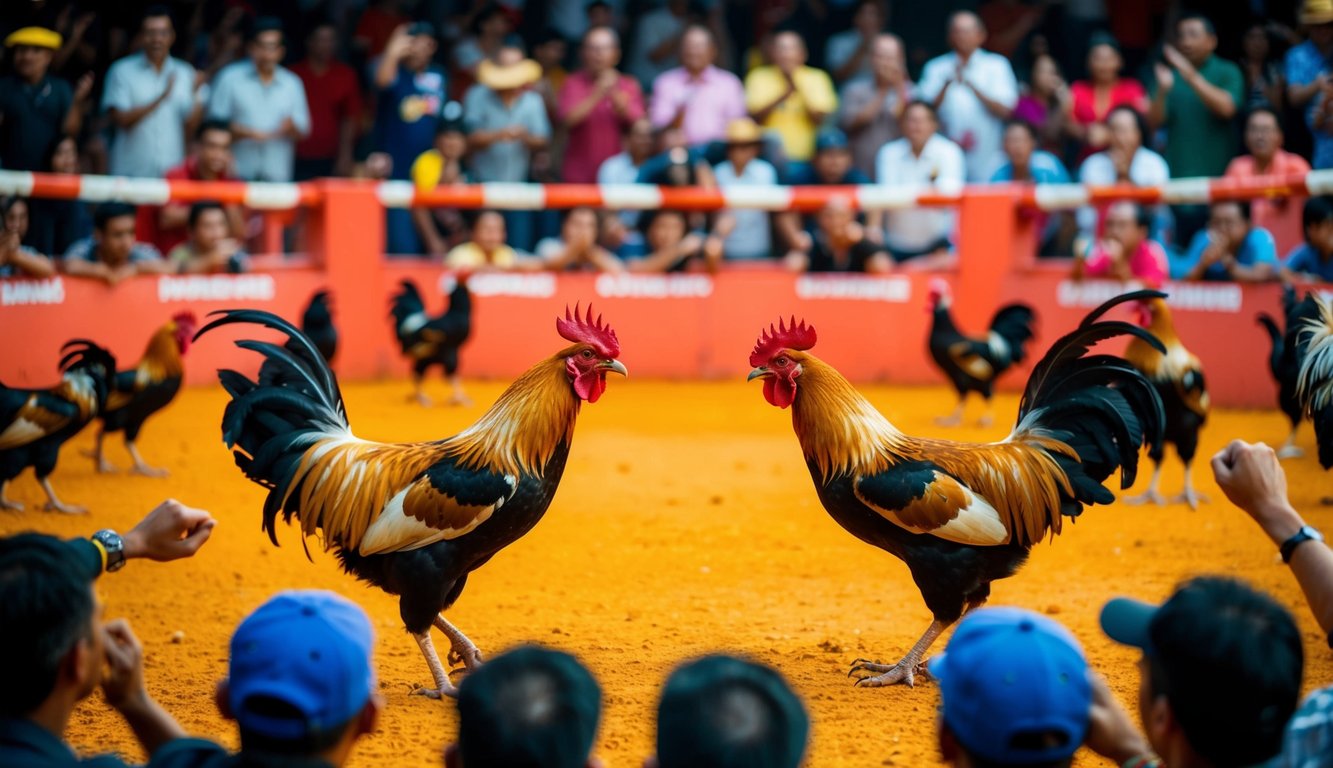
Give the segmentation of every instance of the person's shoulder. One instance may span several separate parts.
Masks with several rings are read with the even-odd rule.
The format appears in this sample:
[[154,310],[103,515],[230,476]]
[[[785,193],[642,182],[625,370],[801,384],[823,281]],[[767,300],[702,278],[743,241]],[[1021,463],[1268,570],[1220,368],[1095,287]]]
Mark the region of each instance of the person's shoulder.
[[1313,250],[1308,243],[1302,242],[1293,248],[1283,259],[1287,266],[1293,269],[1304,264],[1312,258],[1313,254]]
[[168,742],[156,751],[146,768],[219,768],[233,764],[239,764],[239,757],[231,754],[222,746],[208,740],[196,738],[179,738]]
[[1248,155],[1240,155],[1231,159],[1228,163],[1223,175],[1225,177],[1248,177],[1254,175],[1254,161],[1252,156]]
[[957,155],[960,159],[964,154],[961,146],[952,140],[939,133],[935,133],[930,138],[923,149],[923,154],[927,153],[950,156]]
[[89,260],[95,246],[93,238],[91,235],[75,241],[70,244],[61,258],[70,259]]
[[149,243],[141,242],[135,242],[131,248],[131,261],[158,261],[162,260],[162,256],[157,247]]
[[1287,173],[1306,173],[1312,170],[1312,167],[1307,159],[1298,154],[1284,150],[1278,149],[1279,156],[1280,156]]

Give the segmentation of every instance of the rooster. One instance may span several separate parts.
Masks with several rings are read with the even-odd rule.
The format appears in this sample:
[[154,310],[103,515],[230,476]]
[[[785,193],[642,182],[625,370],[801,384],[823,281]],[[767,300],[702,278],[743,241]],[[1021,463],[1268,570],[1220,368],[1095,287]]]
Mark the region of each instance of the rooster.
[[338,333],[332,319],[329,292],[321,289],[313,295],[303,314],[301,328],[304,334],[311,339],[326,362],[331,364],[335,358],[338,342]]
[[993,420],[991,405],[994,383],[1011,366],[1022,361],[1026,355],[1025,346],[1033,336],[1032,325],[1034,314],[1031,308],[1023,304],[1011,304],[998,309],[991,323],[989,332],[985,340],[969,338],[958,331],[951,316],[951,290],[947,281],[937,278],[931,281],[927,305],[932,314],[932,325],[929,337],[929,351],[936,364],[945,374],[958,392],[959,404],[953,413],[936,421],[943,426],[956,426],[961,424],[968,392],[976,392],[985,399],[986,410],[979,423],[988,428]]
[[1269,360],[1270,371],[1278,386],[1278,405],[1290,422],[1291,426],[1288,436],[1277,452],[1278,458],[1297,458],[1303,456],[1303,450],[1295,444],[1303,414],[1303,410],[1296,392],[1296,384],[1303,356],[1299,336],[1304,322],[1318,320],[1319,310],[1315,298],[1310,294],[1298,302],[1294,289],[1288,284],[1284,288],[1282,300],[1284,327],[1280,329],[1273,317],[1261,312],[1256,318],[1268,331],[1272,345]]
[[45,510],[69,514],[85,513],[87,508],[63,503],[56,495],[48,478],[56,465],[60,447],[100,413],[106,402],[112,378],[116,370],[115,359],[108,351],[87,340],[74,340],[62,347],[63,356],[60,362],[61,382],[49,390],[12,389],[0,384],[0,509],[22,510],[22,505],[7,499],[4,493],[9,482],[30,465],[48,498]]
[[1314,299],[1318,308],[1318,318],[1306,319],[1298,330],[1301,335],[1300,341],[1304,346],[1304,353],[1299,370],[1296,389],[1299,402],[1314,426],[1320,464],[1327,470],[1333,467],[1333,306],[1328,299],[1320,297]]
[[432,365],[441,365],[453,390],[448,405],[470,405],[471,401],[464,392],[458,372],[460,347],[471,334],[471,296],[464,279],[459,278],[451,292],[447,310],[437,318],[427,315],[421,294],[413,282],[405,279],[401,283],[401,289],[393,299],[392,314],[395,332],[403,354],[412,360],[414,394],[408,398],[428,407],[432,403],[422,390],[423,376]]
[[[1184,347],[1175,331],[1170,311],[1164,299],[1155,298],[1139,304],[1139,322],[1166,347],[1165,355],[1137,336],[1129,341],[1123,356],[1152,382],[1162,400],[1166,419],[1164,425],[1164,442],[1173,444],[1184,466],[1184,481],[1182,493],[1170,500],[1174,503],[1184,502],[1194,509],[1207,498],[1195,490],[1192,483],[1191,468],[1198,443],[1199,432],[1206,421],[1211,405],[1200,360]],[[1158,490],[1163,452],[1160,447],[1148,455],[1155,466],[1148,489],[1141,495],[1125,498],[1126,503],[1141,504],[1150,501],[1160,505],[1166,502]]]
[[477,422],[452,438],[423,443],[382,445],[353,435],[336,380],[311,341],[289,323],[267,312],[230,309],[204,327],[199,335],[228,324],[259,325],[278,330],[297,343],[294,353],[276,344],[251,340],[236,341],[238,347],[259,352],[303,385],[263,386],[234,371],[220,371],[220,381],[232,398],[223,415],[223,438],[245,476],[269,490],[263,513],[263,526],[276,545],[276,517],[299,520],[303,536],[320,533],[325,549],[334,549],[345,571],[400,598],[400,615],[424,655],[435,684],[418,692],[435,698],[457,694],[433,647],[429,629],[438,627],[451,644],[450,662],[460,661],[470,670],[481,664],[480,650],[442,615],[460,597],[469,573],[530,530],[544,514],[562,477],[580,404],[601,398],[610,372],[626,375],[616,334],[589,310],[585,317],[568,313],[556,322],[557,332],[572,345],[536,364],[511,385]]
[[114,378],[105,409],[100,413],[102,425],[96,437],[94,450],[84,454],[93,458],[98,472],[114,472],[115,468],[103,455],[103,440],[106,434],[123,431],[126,448],[133,461],[132,472],[152,477],[166,477],[168,471],[150,466],[141,458],[136,446],[137,437],[146,419],[169,404],[177,394],[183,382],[183,359],[197,326],[193,312],[185,311],[176,314],[153,334],[141,359],[135,368],[118,372]]
[[1060,533],[1064,516],[1076,517],[1087,504],[1112,504],[1116,496],[1101,483],[1119,467],[1122,489],[1133,484],[1141,444],[1159,445],[1163,418],[1162,403],[1151,383],[1125,360],[1111,355],[1087,355],[1093,343],[1128,334],[1162,348],[1147,331],[1125,322],[1097,321],[1108,309],[1120,303],[1164,294],[1141,290],[1115,299],[1092,312],[1075,331],[1058,340],[1033,370],[1021,400],[1017,424],[1011,434],[999,443],[973,444],[912,437],[900,432],[833,368],[808,352],[816,344],[815,328],[794,320],[762,333],[750,357],[750,380],[763,379],[763,396],[773,406],[792,409],[793,425],[820,500],[833,518],[853,535],[904,560],[934,618],[926,632],[898,664],[885,665],[860,659],[851,667],[859,685],[875,687],[901,683],[912,685],[923,656],[936,638],[967,611],[985,603],[992,581],[1013,575],[1027,559],[1030,548],[1044,537]]

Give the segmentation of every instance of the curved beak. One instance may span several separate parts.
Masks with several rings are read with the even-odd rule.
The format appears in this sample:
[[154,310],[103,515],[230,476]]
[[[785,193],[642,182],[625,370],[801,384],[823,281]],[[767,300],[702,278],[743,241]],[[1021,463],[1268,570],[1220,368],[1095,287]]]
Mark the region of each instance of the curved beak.
[[627,368],[620,361],[613,359],[603,360],[602,366],[609,371],[618,373],[623,376],[627,377],[628,373]]
[[747,382],[752,381],[758,378],[761,378],[772,375],[772,371],[763,366],[759,366],[752,370],[747,377]]

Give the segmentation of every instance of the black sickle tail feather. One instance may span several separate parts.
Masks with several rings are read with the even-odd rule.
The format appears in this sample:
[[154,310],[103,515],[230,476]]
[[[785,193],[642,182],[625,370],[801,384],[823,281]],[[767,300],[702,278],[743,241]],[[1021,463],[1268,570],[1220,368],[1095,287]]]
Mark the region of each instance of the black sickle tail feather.
[[332,362],[336,354],[338,339],[337,329],[333,322],[328,291],[320,290],[313,295],[302,317],[302,330],[312,341],[318,349],[326,362]]
[[63,373],[82,372],[88,375],[94,384],[97,412],[102,413],[116,373],[117,364],[113,355],[106,349],[87,339],[73,339],[61,347],[62,357],[59,363],[59,370]]
[[[276,330],[288,336],[287,346],[249,339],[236,340],[237,347],[260,353],[273,372],[273,383],[257,382],[234,370],[219,370],[219,380],[232,399],[225,408],[222,421],[223,442],[234,451],[235,462],[247,477],[270,491],[264,507],[264,527],[276,545],[275,521],[293,476],[306,449],[316,441],[331,434],[351,433],[338,383],[313,342],[298,329],[277,315],[259,310],[226,310],[209,314],[217,317],[197,332],[195,340],[217,327],[234,324],[256,325]],[[286,509],[284,518],[290,520],[295,508]]]
[[1147,378],[1123,358],[1105,354],[1088,354],[1098,342],[1126,335],[1138,337],[1164,353],[1166,349],[1155,336],[1138,326],[1127,322],[1098,320],[1116,305],[1166,295],[1156,291],[1138,291],[1118,297],[1092,311],[1074,331],[1056,341],[1031,374],[1020,404],[1017,431],[1048,435],[1067,443],[1078,454],[1078,461],[1057,455],[1056,459],[1068,475],[1074,489],[1073,498],[1062,501],[1062,513],[1077,516],[1084,504],[1114,502],[1115,496],[1101,484],[1119,468],[1122,489],[1133,485],[1141,446],[1161,447],[1165,416],[1160,396]]
[[1013,363],[1020,363],[1026,358],[1026,345],[1034,336],[1032,325],[1036,315],[1031,307],[1024,304],[1009,304],[997,311],[990,325],[990,330],[1003,338],[1008,348],[1009,359]]
[[1281,363],[1284,345],[1284,332],[1278,325],[1275,319],[1266,313],[1259,313],[1256,317],[1257,322],[1265,328],[1270,338],[1270,348],[1269,365],[1270,371],[1275,379],[1279,379],[1281,375]]

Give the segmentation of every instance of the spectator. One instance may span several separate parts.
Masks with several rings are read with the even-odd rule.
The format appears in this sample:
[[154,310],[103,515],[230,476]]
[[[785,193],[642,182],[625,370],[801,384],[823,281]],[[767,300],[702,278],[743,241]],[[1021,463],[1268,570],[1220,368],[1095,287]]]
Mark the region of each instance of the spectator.
[[[73,199],[36,198],[31,201],[30,227],[25,243],[41,253],[48,254],[54,258],[57,254],[62,254],[76,241],[92,234],[92,219],[89,206],[85,201]],[[62,174],[76,174],[81,172],[77,139],[71,136],[60,135],[45,152],[41,168],[45,171]]]
[[23,239],[27,232],[29,224],[29,204],[26,198],[10,197],[0,201],[0,211],[3,215],[0,225],[0,278],[23,277],[45,278],[56,273],[55,264],[48,258],[29,246],[23,244]]
[[[1079,181],[1086,185],[1132,184],[1136,186],[1149,187],[1164,184],[1169,180],[1170,174],[1165,159],[1143,145],[1147,126],[1142,115],[1131,107],[1122,105],[1112,109],[1106,120],[1107,145],[1105,150],[1088,157],[1079,169]],[[1085,237],[1092,237],[1100,233],[1100,220],[1106,208],[1085,207],[1078,212],[1079,227]],[[1154,236],[1158,236],[1166,227],[1167,214],[1162,207],[1155,216]]]
[[473,15],[470,27],[470,35],[453,47],[452,59],[457,70],[466,74],[475,81],[478,66],[487,59],[496,60],[513,32],[513,25],[504,8],[497,3],[487,2]]
[[[495,61],[483,60],[477,68],[478,82],[465,94],[463,112],[468,139],[470,176],[478,182],[527,182],[530,178],[532,153],[546,148],[551,136],[550,124],[540,96],[528,89],[542,76],[539,63],[524,57],[520,49],[508,45],[501,48]],[[506,211],[505,216],[511,244],[522,250],[531,249],[533,242],[532,211]]]
[[110,754],[81,762],[64,741],[64,732],[79,703],[100,687],[107,703],[121,714],[146,752],[155,757],[163,744],[185,732],[151,697],[144,686],[142,648],[125,620],[102,621],[103,607],[92,586],[102,572],[119,570],[128,559],[146,558],[164,561],[190,556],[208,540],[215,523],[206,513],[169,501],[158,506],[123,537],[108,528],[92,538],[64,542],[44,534],[26,533],[0,538],[0,620],[6,626],[24,629],[0,634],[0,672],[6,683],[0,690],[0,764],[8,766],[62,766],[86,764],[114,768],[125,764]]
[[1029,40],[1032,33],[1041,25],[1048,5],[1041,3],[1029,4],[1019,0],[992,0],[978,4],[978,14],[988,31],[989,50],[1012,60],[1022,53],[1023,44]]
[[179,273],[197,274],[204,273],[239,273],[247,271],[247,256],[236,239],[229,236],[227,214],[222,204],[211,201],[201,201],[190,206],[188,222],[189,236],[187,240],[174,248],[166,258]]
[[1140,714],[1152,750],[1163,757],[1166,768],[1184,768],[1195,765],[1255,765],[1274,757],[1280,751],[1284,728],[1297,706],[1304,660],[1300,633],[1289,613],[1267,596],[1233,579],[1201,576],[1181,585],[1166,603],[1158,607],[1125,598],[1111,600],[1102,610],[1101,627],[1114,641],[1143,650],[1139,700]]
[[595,27],[585,35],[581,49],[583,68],[568,77],[559,94],[559,111],[562,123],[569,132],[563,167],[564,181],[571,183],[593,183],[601,163],[621,150],[620,138],[625,127],[644,115],[642,90],[635,79],[621,74],[615,69],[620,57],[620,42],[617,34],[611,28]]
[[[1002,146],[1007,160],[992,176],[991,181],[999,183],[1015,182],[1037,184],[1066,184],[1071,180],[1062,162],[1053,154],[1037,147],[1037,132],[1029,123],[1015,119],[1007,123]],[[1040,237],[1038,255],[1068,254],[1077,226],[1069,211],[1060,211],[1052,216],[1042,212],[1034,215],[1035,225]]]
[[638,79],[643,88],[650,88],[659,76],[680,64],[679,55],[682,37],[691,20],[689,0],[667,0],[659,6],[642,14],[636,23],[627,71]]
[[156,248],[149,244],[137,241],[135,227],[136,211],[134,206],[123,203],[103,203],[94,214],[94,232],[92,236],[73,243],[60,260],[63,271],[71,276],[100,279],[113,286],[125,279],[140,274],[159,274],[169,272],[169,267]]
[[589,207],[577,207],[568,211],[564,219],[559,237],[547,238],[537,244],[536,255],[544,264],[545,268],[557,271],[566,270],[590,270],[604,272],[621,272],[624,266],[614,255],[597,243],[600,227],[598,212]]
[[64,79],[48,76],[54,54],[61,46],[62,37],[52,30],[40,27],[24,27],[5,37],[5,46],[12,51],[11,73],[0,78],[0,166],[10,170],[39,170],[39,163],[61,135],[76,136],[81,128],[93,82],[91,73],[84,75],[73,89]]
[[802,37],[792,30],[775,34],[771,47],[772,65],[757,67],[745,78],[745,103],[751,119],[779,137],[787,164],[807,163],[813,155],[815,135],[825,118],[837,109],[837,95],[827,74],[821,70],[806,65],[807,51]]
[[[757,209],[726,209],[716,215],[712,231],[705,242],[705,256],[713,264],[723,259],[739,261],[766,260],[774,257],[769,216],[766,211]],[[777,184],[777,173],[773,165],[758,157],[762,138],[758,125],[750,118],[738,118],[729,125],[727,131],[727,159],[717,166],[714,171],[717,185],[724,190],[732,187],[749,186],[769,187]]]
[[680,38],[680,66],[663,73],[653,83],[650,116],[654,127],[661,129],[669,127],[683,129],[686,143],[692,146],[723,140],[729,121],[745,116],[745,92],[740,80],[733,74],[716,66],[717,48],[713,33],[705,27],[696,25],[688,28]]
[[1331,105],[1328,96],[1333,90],[1333,80],[1330,76],[1330,61],[1333,57],[1333,4],[1325,0],[1305,0],[1298,18],[1307,31],[1308,39],[1287,52],[1284,62],[1287,101],[1291,106],[1303,110],[1313,138],[1312,166],[1317,169],[1333,168],[1333,133],[1327,124]]
[[[166,180],[223,181],[232,180],[232,135],[227,123],[211,120],[202,122],[196,130],[193,152],[182,164],[167,171],[164,176]],[[188,237],[188,221],[190,206],[182,202],[169,202],[163,206],[139,206],[135,232],[141,240],[155,246],[160,253],[169,253]],[[246,233],[243,209],[239,204],[224,205],[230,237],[243,241]]]
[[699,766],[743,765],[770,768],[794,768],[801,764],[809,731],[809,718],[804,705],[778,672],[760,664],[726,656],[709,656],[682,665],[671,674],[663,688],[657,714],[656,756],[647,763],[655,768],[693,768]]
[[921,97],[930,102],[937,112],[946,136],[962,148],[966,157],[966,173],[968,181],[985,181],[991,177],[1000,154],[1004,121],[1009,118],[1018,97],[1016,81],[1008,59],[981,48],[986,39],[986,30],[979,17],[969,11],[958,11],[951,16],[949,24],[949,42],[952,52],[933,59],[925,65],[918,87]]
[[599,26],[613,27],[616,17],[626,4],[626,0],[615,0],[614,5],[603,0],[551,0],[547,5],[549,14],[548,21],[566,40],[581,40],[588,31]]
[[1077,81],[1070,87],[1069,104],[1072,119],[1066,123],[1067,131],[1083,145],[1080,160],[1106,147],[1110,139],[1107,123],[1111,110],[1126,105],[1141,114],[1147,114],[1148,100],[1142,85],[1137,79],[1121,77],[1123,62],[1119,46],[1114,37],[1104,33],[1096,33],[1090,41],[1087,56],[1088,79]]
[[874,177],[875,161],[879,148],[901,136],[900,118],[906,105],[913,97],[914,86],[908,77],[902,41],[893,34],[879,34],[874,41],[870,53],[871,75],[855,78],[844,86],[841,94],[839,123],[850,139],[854,167],[868,177]]
[[[413,161],[432,146],[446,102],[446,84],[444,72],[431,63],[437,47],[433,27],[425,21],[396,27],[376,70],[374,82],[378,92],[374,147],[388,158],[390,178],[400,180],[409,179]],[[386,247],[390,254],[419,254],[421,247],[411,213],[403,209],[387,209],[386,214]]]
[[944,652],[929,660],[929,673],[939,681],[941,702],[938,724],[941,758],[951,766],[1037,766],[1065,768],[1091,733],[1094,692],[1092,676],[1079,643],[1068,630],[1048,617],[1020,608],[994,607],[970,610],[959,623]]
[[472,223],[470,239],[450,250],[444,260],[445,267],[453,270],[476,271],[511,270],[524,265],[523,260],[514,249],[507,244],[505,220],[498,210],[480,210],[475,216]]
[[1250,203],[1242,201],[1221,201],[1212,204],[1208,228],[1195,234],[1186,253],[1171,265],[1171,276],[1176,279],[1217,281],[1258,282],[1276,279],[1278,264],[1275,245],[1271,233],[1252,224]]
[[892,262],[881,246],[871,241],[866,235],[865,229],[856,219],[856,212],[848,198],[834,195],[816,215],[816,226],[807,251],[791,251],[785,260],[788,268],[797,272],[832,272],[883,273],[891,270]]
[[169,54],[176,37],[170,10],[164,5],[152,5],[145,12],[139,28],[141,51],[114,62],[107,72],[102,102],[114,128],[109,157],[109,172],[115,175],[161,178],[166,170],[184,161],[186,137],[192,133],[202,113],[202,100],[196,99],[196,87],[200,82],[193,67]]
[[1244,99],[1244,78],[1238,66],[1214,55],[1217,39],[1212,23],[1203,15],[1185,15],[1178,20],[1176,26],[1176,47],[1165,45],[1163,51],[1164,63],[1155,64],[1156,83],[1149,111],[1149,120],[1155,126],[1166,128],[1167,135],[1164,156],[1174,177],[1215,177],[1223,173],[1229,160],[1237,154],[1236,132],[1232,121]]
[[861,0],[856,3],[851,29],[832,35],[827,41],[825,55],[826,68],[836,82],[841,83],[858,77],[869,78],[874,76],[873,51],[876,40],[886,29],[885,9],[882,0]]
[[299,78],[280,64],[285,54],[284,33],[277,19],[262,18],[255,21],[248,46],[249,60],[233,63],[217,74],[207,113],[210,118],[229,122],[235,142],[234,148],[236,175],[242,179],[254,181],[285,182],[292,180],[295,142],[310,133],[310,120],[304,88]]
[[[598,170],[597,183],[605,185],[633,184],[638,181],[640,170],[653,154],[655,139],[650,121],[646,118],[641,118],[628,125],[623,138],[624,151],[607,159]],[[632,228],[636,226],[641,212],[637,210],[627,209],[620,212],[618,216],[625,226]]]
[[[1281,176],[1304,175],[1310,171],[1310,166],[1304,158],[1283,149],[1283,133],[1277,111],[1269,107],[1258,107],[1249,114],[1245,123],[1244,142],[1250,154],[1234,158],[1228,165],[1225,174],[1226,178],[1247,179],[1263,176]],[[1251,201],[1255,225],[1269,230],[1274,236],[1279,253],[1286,253],[1299,243],[1301,234],[1299,213],[1301,201],[1298,197],[1261,198]]]
[[231,637],[227,677],[218,684],[215,700],[224,718],[237,722],[241,747],[238,755],[231,755],[222,747],[204,739],[182,738],[165,745],[154,758],[154,767],[173,768],[237,765],[309,765],[344,766],[360,738],[374,732],[383,703],[376,682],[372,654],[374,641],[371,623],[359,607],[334,593],[317,590],[290,590],[276,594],[243,620]]
[[1038,57],[1033,63],[1029,85],[1014,107],[1013,118],[1027,123],[1035,129],[1041,149],[1063,155],[1063,143],[1068,131],[1066,125],[1071,107],[1069,90],[1054,59],[1049,54]]
[[409,23],[409,19],[400,11],[404,0],[371,0],[357,21],[352,38],[352,46],[363,54],[365,60],[369,61],[378,58],[385,52],[395,33],[402,26]]
[[[684,212],[673,210],[650,211],[643,219],[643,225],[646,255],[641,258],[628,262],[628,270],[635,272],[663,273],[683,270],[702,255],[704,235],[689,231],[688,220]],[[717,262],[709,262],[704,265],[711,271],[716,271]]]
[[[934,108],[928,102],[916,101],[908,104],[903,114],[904,136],[882,147],[877,158],[877,183],[889,186],[936,186],[948,190],[961,188],[964,182],[964,154],[959,146],[938,133],[938,119]],[[946,208],[885,211],[871,217],[869,223],[875,236],[881,231],[884,244],[897,263],[915,261],[914,266],[929,268],[944,266],[949,261],[954,218],[952,211]]]
[[542,98],[547,109],[548,119],[554,123],[558,118],[558,95],[568,75],[564,65],[567,54],[568,42],[554,30],[546,29],[532,43],[531,48],[532,58],[542,66],[542,77],[533,88]]
[[337,60],[337,29],[333,22],[322,19],[311,28],[306,39],[305,58],[292,66],[292,72],[300,78],[306,95],[310,114],[310,133],[297,143],[294,178],[299,181],[332,176],[350,176],[353,168],[354,147],[362,114],[360,86],[356,72],[349,66]]
[[[467,153],[468,139],[464,129],[463,108],[458,102],[449,102],[444,106],[434,141],[434,148],[417,157],[409,172],[417,188],[426,192],[438,187],[466,183],[470,180],[464,169],[464,159]],[[459,210],[452,207],[425,208],[415,207],[410,210],[410,218],[428,253],[434,256],[441,256],[458,243],[465,233],[466,225]]]
[[1079,280],[1085,277],[1108,278],[1125,282],[1133,280],[1149,287],[1159,287],[1166,281],[1168,274],[1168,259],[1161,245],[1149,237],[1154,215],[1148,208],[1132,201],[1120,201],[1111,205],[1107,212],[1102,237],[1085,253],[1076,253],[1073,270],[1073,279]]
[[1248,111],[1264,107],[1273,109],[1277,113],[1282,113],[1285,101],[1285,82],[1283,72],[1274,53],[1268,23],[1255,23],[1246,30],[1242,43],[1243,58],[1240,62],[1244,76],[1245,88],[1244,109]]
[[1306,200],[1302,213],[1302,227],[1305,241],[1288,255],[1282,267],[1281,277],[1285,283],[1297,279],[1324,282],[1333,282],[1333,202],[1326,197],[1318,196]]
[[[814,186],[841,186],[871,184],[870,179],[852,166],[852,158],[847,137],[842,131],[836,128],[826,128],[821,130],[816,139],[816,153],[812,163],[799,174],[790,180],[791,184]],[[815,247],[812,237],[817,228],[817,216],[803,216],[797,211],[784,211],[774,215],[775,227],[788,248],[803,255],[811,253]],[[859,223],[863,218],[853,210],[853,218]]]

